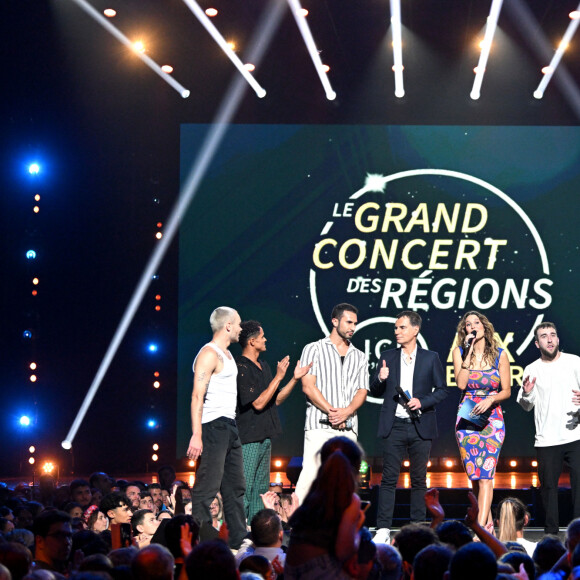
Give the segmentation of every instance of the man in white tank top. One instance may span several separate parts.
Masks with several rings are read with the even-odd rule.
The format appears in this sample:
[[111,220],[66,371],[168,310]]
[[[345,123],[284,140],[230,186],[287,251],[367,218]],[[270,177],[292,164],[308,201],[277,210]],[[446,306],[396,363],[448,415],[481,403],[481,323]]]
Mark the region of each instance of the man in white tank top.
[[246,523],[244,507],[245,481],[243,467],[242,448],[235,420],[237,393],[237,365],[228,349],[230,344],[238,342],[241,329],[241,319],[237,311],[228,307],[219,307],[211,314],[210,321],[214,339],[200,350],[193,364],[194,377],[191,407],[192,423],[192,435],[187,452],[189,458],[197,461],[196,478],[192,493],[192,514],[201,522],[212,523],[209,506],[220,490],[222,495],[225,520],[229,529],[229,543],[231,548],[238,549],[246,533]]

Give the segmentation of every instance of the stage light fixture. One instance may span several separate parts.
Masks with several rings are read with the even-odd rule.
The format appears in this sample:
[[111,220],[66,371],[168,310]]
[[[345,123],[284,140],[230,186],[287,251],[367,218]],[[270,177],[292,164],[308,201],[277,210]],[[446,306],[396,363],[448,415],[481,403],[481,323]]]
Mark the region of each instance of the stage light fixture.
[[251,63],[246,63],[244,66],[244,67],[247,71],[252,72],[255,70],[255,65]]
[[408,468],[410,466],[410,462],[409,460],[405,460],[404,462],[403,460],[403,466]]
[[150,343],[148,346],[148,351],[152,353],[156,353],[158,350],[158,345],[154,343]]
[[299,11],[299,16],[304,17],[304,18],[308,16],[309,12],[307,9],[303,8],[302,7]]
[[160,375],[161,374],[157,371],[156,371],[153,373],[155,377],[159,377]]
[[454,462],[453,461],[448,459],[448,460],[445,461],[445,466],[448,468],[452,468],[454,466]]
[[38,194],[37,194],[34,196],[34,200],[38,202],[39,200],[40,202],[41,196]]
[[37,277],[33,278],[32,283],[34,285],[38,285],[39,283],[39,279],[40,278]]
[[28,170],[29,174],[34,175],[38,175],[40,171],[40,167],[38,163],[32,163],[28,166]]
[[163,233],[161,232],[157,232],[155,235],[156,239],[158,240],[162,239],[163,235]]
[[158,451],[159,449],[159,445],[156,443],[155,442],[152,446],[153,451]]
[[193,468],[195,465],[195,461],[193,460],[189,460],[188,465],[188,466]]
[[115,17],[117,13],[116,12],[114,9],[105,9],[103,12],[103,13],[106,17],[111,18]]
[[430,459],[427,464],[427,466],[428,468],[432,467],[432,463]]
[[159,459],[157,454],[153,454],[151,458],[154,462],[158,461],[158,459]]
[[236,48],[236,43],[232,41],[228,41],[227,44],[227,45],[230,49],[231,50],[235,52],[237,47]]
[[534,92],[533,95],[536,99],[541,99],[554,73],[560,62],[565,51],[568,47],[580,23],[580,18],[572,18],[571,13],[570,14],[571,21],[570,21],[563,37],[548,66],[549,72],[545,73],[543,78]]
[[34,206],[33,208],[33,212],[35,213],[39,213],[40,210],[39,206]]
[[393,70],[395,74],[394,78],[395,82],[395,95],[397,98],[401,98],[405,95],[403,77],[402,48],[402,34],[401,13],[400,0],[390,0],[391,20],[391,27],[393,42],[393,59],[394,63]]
[[537,468],[538,464],[537,460],[533,460],[531,463],[531,466],[535,468]]
[[322,65],[322,70],[326,73],[328,73],[330,70],[330,66],[325,64]]
[[579,10],[575,10],[569,13],[569,17],[571,20],[575,20],[580,19],[580,12]]
[[33,383],[37,381],[37,376],[35,374],[31,374],[33,375],[30,375],[30,382],[34,382]]
[[145,45],[142,41],[138,40],[140,41],[135,41],[133,44],[133,50],[139,53],[144,54],[146,51]]
[[30,417],[26,415],[24,415],[20,417],[19,422],[21,426],[26,427],[30,426],[31,422]]
[[156,381],[153,383],[153,387],[156,389],[160,388],[160,382],[158,381]]
[[56,465],[51,461],[45,461],[42,466],[42,470],[44,474],[48,475],[52,474],[55,470],[56,469]]
[[31,294],[33,295],[31,296],[37,296],[38,293],[36,289],[32,290]]
[[161,299],[161,295],[159,294],[158,294],[155,296],[155,300],[158,301],[162,300]]
[[147,427],[151,429],[157,428],[158,424],[156,420],[151,418],[147,422]]
[[278,459],[274,461],[274,466],[277,468],[281,468],[282,466],[282,461],[279,459]]
[[35,458],[30,456],[28,461],[30,465],[33,465],[35,462]]
[[162,65],[161,68],[161,70],[167,74],[171,74],[173,71],[174,70],[172,66],[170,65]]
[[32,332],[29,330],[24,330],[22,335],[23,339],[28,340],[32,339]]
[[321,59],[310,29],[306,19],[300,15],[301,7],[299,0],[286,0],[290,6],[293,16],[301,34],[304,42],[320,80],[328,100],[335,100],[337,96],[332,87],[324,70],[323,72]]
[[26,257],[28,260],[32,260],[36,259],[37,255],[35,251],[33,250],[28,250],[26,253]]
[[517,467],[518,464],[516,460],[510,460],[509,462],[509,466],[513,468]]
[[156,305],[155,308],[156,311],[160,311],[161,310],[161,306],[160,305]]
[[36,449],[35,446],[31,445],[28,450],[30,454],[31,454],[35,453]]
[[493,38],[495,34],[503,0],[493,0],[487,20],[484,39],[480,45],[481,49],[477,70],[470,96],[472,100],[480,99],[481,89],[488,59],[492,44]]
[[38,365],[34,362],[31,362],[29,366],[30,369],[32,370],[36,370],[37,366]]
[[213,17],[217,16],[218,12],[218,10],[214,8],[208,8],[205,10],[205,14],[209,17]]

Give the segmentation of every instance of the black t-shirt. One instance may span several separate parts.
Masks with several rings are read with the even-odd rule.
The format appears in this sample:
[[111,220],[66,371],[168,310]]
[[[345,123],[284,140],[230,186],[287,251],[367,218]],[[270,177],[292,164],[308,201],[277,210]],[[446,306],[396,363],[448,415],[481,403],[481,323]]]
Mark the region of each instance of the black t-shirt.
[[272,438],[281,434],[281,426],[276,406],[276,392],[263,410],[257,411],[252,404],[267,388],[273,379],[269,365],[265,361],[258,359],[262,368],[243,355],[236,358],[238,369],[237,383],[238,395],[236,421],[242,444],[263,441],[268,438]]

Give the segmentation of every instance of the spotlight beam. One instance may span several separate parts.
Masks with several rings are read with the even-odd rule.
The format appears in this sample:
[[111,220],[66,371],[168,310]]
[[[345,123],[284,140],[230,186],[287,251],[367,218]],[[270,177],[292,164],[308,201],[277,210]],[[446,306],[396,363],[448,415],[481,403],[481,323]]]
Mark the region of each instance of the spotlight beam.
[[299,0],[287,0],[292,12],[292,13],[310,56],[323,87],[328,100],[332,100],[336,99],[336,94],[333,90],[327,75],[323,68],[323,64],[321,60],[310,29],[306,20],[301,14],[302,7]]
[[[61,444],[64,449],[70,449],[74,439],[114,357],[150,284],[152,277],[156,272],[170,245],[188,208],[193,200],[200,184],[240,104],[246,85],[240,77],[236,77],[224,97],[208,134],[181,190],[180,195],[169,216],[163,238],[159,241],[138,283],[91,385],[67,435]],[[251,45],[250,55],[255,63],[260,61],[274,34],[281,20],[285,6],[282,0],[271,0],[268,9],[257,28],[256,36]]]
[[161,67],[152,59],[147,55],[134,50],[133,43],[121,32],[105,17],[101,14],[91,5],[85,0],[71,0],[102,26],[122,43],[132,50],[135,54],[141,60],[184,98],[188,98],[191,92],[168,74],[162,71]]
[[401,98],[405,95],[403,80],[402,44],[401,6],[400,5],[400,0],[390,0],[391,20],[391,25],[393,41],[393,56],[394,66],[393,66],[395,85],[395,96]]
[[230,47],[224,38],[208,17],[203,10],[195,0],[183,0],[198,20],[204,27],[220,47],[253,89],[259,98],[263,98],[266,94],[265,90],[256,80],[244,66],[242,62],[236,54]]
[[[534,93],[534,98],[541,99],[552,77],[562,58],[562,57],[577,29],[580,24],[580,19],[572,19],[568,26],[562,39],[548,66],[548,70],[541,81]],[[580,4],[576,10],[580,10]]]
[[479,99],[482,84],[488,59],[496,29],[503,0],[493,0],[489,15],[487,19],[486,29],[475,78],[470,96],[473,100]]

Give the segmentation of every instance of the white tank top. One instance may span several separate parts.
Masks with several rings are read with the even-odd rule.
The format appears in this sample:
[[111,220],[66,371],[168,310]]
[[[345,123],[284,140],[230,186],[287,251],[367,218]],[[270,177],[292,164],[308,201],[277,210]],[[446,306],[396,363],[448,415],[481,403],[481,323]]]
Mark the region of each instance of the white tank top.
[[[212,374],[204,400],[202,419],[202,424],[207,423],[221,417],[226,417],[230,419],[235,419],[237,396],[237,365],[233,357],[228,355],[214,343],[210,342],[205,345],[214,349],[221,358],[223,362],[223,368],[221,372]],[[193,364],[194,369],[197,356]]]

